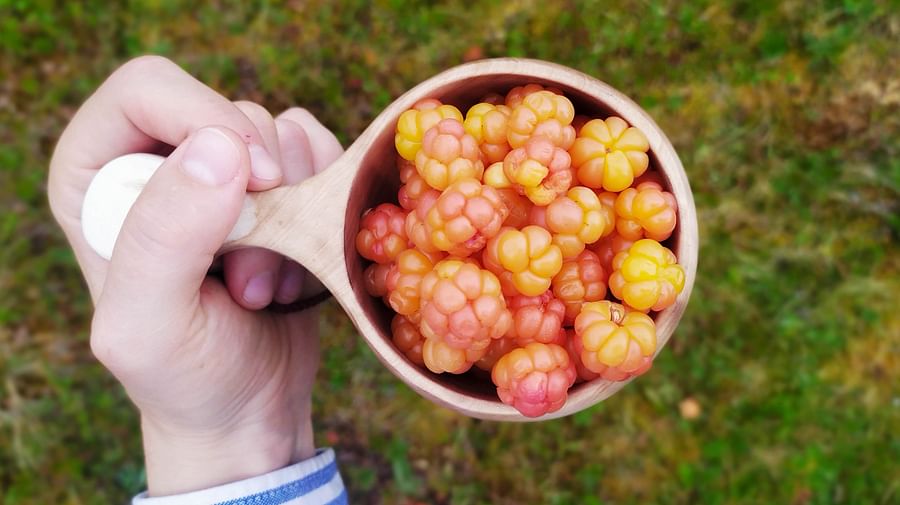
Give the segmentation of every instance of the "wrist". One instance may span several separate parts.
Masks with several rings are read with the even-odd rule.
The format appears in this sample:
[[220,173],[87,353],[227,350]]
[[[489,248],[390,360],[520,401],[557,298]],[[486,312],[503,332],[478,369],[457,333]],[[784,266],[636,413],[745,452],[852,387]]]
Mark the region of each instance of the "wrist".
[[149,496],[164,496],[200,490],[265,474],[299,461],[313,457],[315,452],[310,418],[306,416],[300,426],[285,427],[275,424],[263,426],[250,426],[225,432],[216,431],[198,432],[175,429],[153,421],[146,416],[142,416],[141,421]]

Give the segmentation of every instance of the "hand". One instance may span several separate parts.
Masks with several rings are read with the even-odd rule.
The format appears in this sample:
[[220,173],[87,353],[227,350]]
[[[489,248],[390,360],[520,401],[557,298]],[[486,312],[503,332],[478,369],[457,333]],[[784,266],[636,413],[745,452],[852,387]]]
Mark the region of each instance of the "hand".
[[[290,109],[274,120],[261,106],[246,102],[231,103],[163,57],[141,57],[122,66],[82,106],[60,138],[50,165],[49,196],[52,211],[72,245],[95,304],[90,343],[95,356],[117,377],[140,412],[150,496],[182,493],[254,476],[312,456],[311,390],[318,361],[317,313],[313,310],[289,314],[275,314],[260,310],[272,301],[288,304],[316,288],[300,266],[269,251],[254,249],[236,251],[223,257],[224,282],[207,275],[217,251],[237,219],[245,192],[269,189],[283,183],[295,183],[325,168],[343,152],[334,136],[304,109]],[[84,194],[96,170],[114,157],[133,152],[157,152],[169,156],[141,193],[125,222],[109,263],[93,252],[82,237],[80,217]]]

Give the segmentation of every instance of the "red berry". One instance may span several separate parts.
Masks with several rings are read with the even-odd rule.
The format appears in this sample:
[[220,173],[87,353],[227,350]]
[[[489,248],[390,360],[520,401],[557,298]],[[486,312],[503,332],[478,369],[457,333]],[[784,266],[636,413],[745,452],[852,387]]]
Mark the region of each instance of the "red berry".
[[498,395],[503,403],[513,406],[526,417],[536,417],[557,411],[566,403],[568,389],[575,383],[576,370],[566,350],[558,345],[533,342],[523,348],[515,349],[498,360],[492,371],[492,379],[497,388]]
[[539,296],[516,296],[508,299],[507,305],[512,314],[512,324],[506,336],[510,338],[514,338],[520,347],[534,341],[549,343],[558,341],[560,332],[565,314],[565,307],[563,303],[555,298],[552,293],[546,292]]
[[357,249],[362,256],[378,263],[389,263],[395,259],[400,252],[409,248],[409,242],[407,238],[405,227],[406,213],[396,205],[388,203],[383,203],[372,209],[367,210],[362,217],[356,240]]
[[581,310],[582,303],[602,300],[606,296],[607,290],[607,275],[603,268],[597,255],[591,251],[585,250],[575,258],[564,261],[559,273],[553,278],[552,287],[554,295],[565,304],[566,310],[565,322],[570,325]]
[[420,366],[424,366],[423,353],[423,348],[425,339],[421,334],[416,325],[403,315],[398,314],[393,317],[391,326],[392,332],[392,341],[399,351],[405,355],[412,362]]

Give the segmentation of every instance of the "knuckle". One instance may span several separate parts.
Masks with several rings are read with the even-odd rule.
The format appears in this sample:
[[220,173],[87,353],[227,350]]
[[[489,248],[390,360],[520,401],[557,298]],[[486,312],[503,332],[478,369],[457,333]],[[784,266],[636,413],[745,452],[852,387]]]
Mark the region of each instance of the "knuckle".
[[165,57],[156,55],[144,55],[131,59],[124,64],[112,75],[126,80],[145,79],[149,76],[153,76],[176,69],[180,69],[177,64]]

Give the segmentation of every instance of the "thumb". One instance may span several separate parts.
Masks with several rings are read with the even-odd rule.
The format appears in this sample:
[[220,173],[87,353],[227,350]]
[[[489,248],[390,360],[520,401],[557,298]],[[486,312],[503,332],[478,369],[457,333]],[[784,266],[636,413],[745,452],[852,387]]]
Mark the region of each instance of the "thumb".
[[215,254],[227,237],[240,213],[248,179],[250,161],[247,147],[236,133],[224,127],[206,127],[198,130],[177,148],[151,178],[129,212],[115,245],[98,307],[102,307],[105,314],[134,329],[141,328],[143,334],[167,328],[178,321],[188,322],[198,306],[199,291]]

